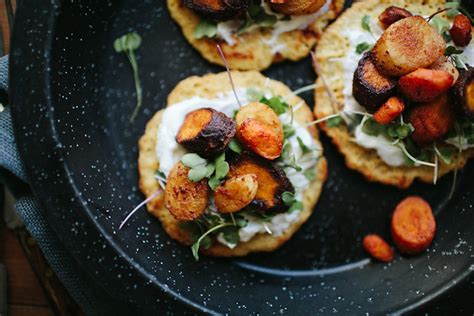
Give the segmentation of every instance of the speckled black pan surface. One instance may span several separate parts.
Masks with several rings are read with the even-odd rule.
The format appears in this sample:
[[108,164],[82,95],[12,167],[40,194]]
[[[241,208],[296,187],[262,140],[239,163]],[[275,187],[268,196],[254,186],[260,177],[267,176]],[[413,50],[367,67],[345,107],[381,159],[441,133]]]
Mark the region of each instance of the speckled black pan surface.
[[[168,238],[157,221],[144,211],[139,212],[121,231],[117,231],[119,223],[129,211],[144,199],[137,189],[137,142],[148,119],[165,104],[166,96],[176,83],[187,76],[223,70],[205,62],[186,42],[166,11],[164,1],[51,1],[23,0],[18,10],[11,56],[11,96],[17,140],[35,193],[55,230],[83,267],[114,296],[131,301],[148,310],[187,308],[216,313],[306,314],[345,313],[380,313],[410,310],[428,302],[468,276],[473,271],[474,219],[474,164],[459,173],[458,189],[452,200],[447,200],[453,176],[443,178],[436,187],[418,183],[406,192],[366,182],[360,175],[345,168],[342,158],[324,137],[323,141],[329,164],[329,178],[320,201],[308,223],[282,249],[270,254],[261,254],[235,260],[202,258],[198,263],[193,260],[189,248],[182,247]],[[370,262],[360,246],[361,239],[367,232],[377,232],[389,239],[389,222],[392,209],[406,194],[419,194],[430,202],[437,216],[438,230],[434,244],[425,254],[410,258],[397,256],[395,261],[387,265]],[[112,45],[114,38],[134,29],[144,38],[138,56],[145,97],[143,110],[133,125],[128,120],[135,103],[132,75],[125,57],[114,52]],[[275,65],[266,74],[295,88],[312,83],[315,79],[308,59],[300,62]],[[306,99],[313,104],[310,92]]]

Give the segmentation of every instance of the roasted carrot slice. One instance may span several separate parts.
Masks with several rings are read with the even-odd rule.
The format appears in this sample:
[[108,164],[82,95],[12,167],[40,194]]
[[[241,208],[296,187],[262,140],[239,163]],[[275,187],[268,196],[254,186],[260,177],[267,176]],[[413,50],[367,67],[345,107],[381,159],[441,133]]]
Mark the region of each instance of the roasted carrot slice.
[[470,19],[466,16],[462,14],[458,14],[454,19],[452,28],[450,30],[450,34],[454,43],[459,46],[467,46],[470,42],[472,38],[472,30],[471,23]]
[[414,131],[411,136],[415,142],[421,145],[427,145],[438,139],[444,135],[453,127],[456,116],[450,104],[449,105],[450,100],[446,93],[433,101],[417,105],[412,109],[408,115],[407,120],[414,127]]
[[399,81],[399,89],[403,95],[412,101],[419,102],[427,102],[435,99],[450,88],[454,81],[454,77],[448,72],[443,70],[439,70],[419,68],[413,72],[401,77]]
[[404,104],[403,100],[397,97],[391,97],[375,112],[373,117],[375,121],[381,124],[388,124],[401,115],[405,108],[405,104]]
[[392,239],[400,252],[408,254],[417,254],[428,248],[434,239],[436,228],[436,223],[430,206],[423,198],[416,196],[411,196],[406,198],[397,205],[392,217],[391,227]]
[[412,16],[412,13],[402,8],[394,6],[390,6],[381,13],[378,18],[382,25],[386,28],[392,24],[402,19]]
[[363,246],[364,250],[374,258],[379,261],[384,262],[389,262],[393,260],[394,254],[393,250],[383,238],[375,234],[371,234],[364,237],[363,242]]

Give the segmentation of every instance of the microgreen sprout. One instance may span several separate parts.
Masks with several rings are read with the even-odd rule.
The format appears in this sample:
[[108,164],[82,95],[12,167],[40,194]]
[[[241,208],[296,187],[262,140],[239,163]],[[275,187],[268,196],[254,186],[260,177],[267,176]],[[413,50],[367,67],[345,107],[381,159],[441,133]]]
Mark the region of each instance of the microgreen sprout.
[[210,20],[205,19],[201,19],[194,32],[194,36],[196,39],[200,39],[205,37],[212,38],[216,36],[217,34],[217,23],[214,22]]
[[396,145],[398,145],[400,149],[401,149],[408,159],[417,164],[427,166],[434,168],[436,167],[436,164],[432,163],[417,159],[417,158],[410,154],[403,143],[404,142],[400,142]]
[[459,145],[458,150],[458,155],[456,160],[456,164],[453,176],[453,181],[452,185],[448,199],[452,198],[454,194],[456,186],[459,163],[462,156],[462,152],[463,150],[462,145],[462,141],[464,137],[464,132],[462,128],[460,127],[458,123],[455,124],[455,129],[457,136]]
[[290,93],[283,97],[283,101],[284,99],[285,101],[289,98],[293,96],[297,96],[305,92],[314,90],[316,88],[316,84],[315,83],[313,84],[309,84],[311,85],[304,86]]
[[136,212],[150,201],[156,197],[161,193],[162,193],[162,190],[158,190],[156,191],[146,199],[143,201],[132,210],[121,223],[118,229],[121,230],[122,228],[125,224],[135,213]]
[[366,31],[375,39],[375,37],[372,32],[370,25],[370,16],[366,15],[362,18],[361,23],[362,29]]
[[140,47],[142,40],[139,34],[132,32],[133,33],[128,33],[118,38],[114,42],[114,48],[117,53],[124,53],[127,57],[131,66],[133,73],[136,92],[136,106],[130,118],[130,122],[134,121],[141,107],[142,103],[142,89],[138,71],[138,65],[137,60],[135,55],[135,51]]
[[372,48],[374,46],[366,42],[360,42],[356,47],[356,52],[357,54],[361,54],[366,51]]
[[197,262],[199,259],[199,251],[201,244],[201,243],[205,237],[206,237],[213,232],[219,229],[229,226],[233,226],[233,224],[231,223],[222,223],[218,225],[211,228],[199,237],[197,241],[193,244],[191,248],[193,256]]
[[330,99],[332,108],[333,108],[334,113],[337,113],[339,108],[339,103],[334,95],[332,90],[329,87],[322,73],[321,67],[320,66],[317,60],[316,56],[314,52],[311,52],[311,56],[312,60],[315,70],[316,73],[321,80],[326,91]]
[[233,138],[229,144],[229,148],[234,152],[238,154],[240,154],[242,152],[242,148],[240,144],[239,143],[236,138]]
[[305,126],[309,126],[316,125],[329,120],[335,118],[341,117],[341,113],[335,113],[337,114],[332,114],[321,118],[307,123],[306,122]]
[[[434,159],[434,165],[435,163],[433,178],[433,184],[436,185],[437,183],[438,178],[438,174],[439,164],[438,156],[435,152]],[[434,144],[433,147],[435,148]]]
[[242,106],[238,97],[235,86],[233,81],[231,72],[229,66],[228,62],[222,49],[220,45],[218,43],[216,46],[220,56],[226,68],[226,70],[228,74],[231,86],[238,105],[239,105],[240,108]]

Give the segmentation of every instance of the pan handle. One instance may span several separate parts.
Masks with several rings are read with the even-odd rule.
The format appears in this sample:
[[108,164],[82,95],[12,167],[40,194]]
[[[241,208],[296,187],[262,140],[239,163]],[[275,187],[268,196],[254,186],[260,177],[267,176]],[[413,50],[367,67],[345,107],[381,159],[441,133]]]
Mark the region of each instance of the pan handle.
[[8,72],[9,74],[8,65],[8,55],[4,55],[6,56],[0,57],[0,103],[5,106],[8,102]]

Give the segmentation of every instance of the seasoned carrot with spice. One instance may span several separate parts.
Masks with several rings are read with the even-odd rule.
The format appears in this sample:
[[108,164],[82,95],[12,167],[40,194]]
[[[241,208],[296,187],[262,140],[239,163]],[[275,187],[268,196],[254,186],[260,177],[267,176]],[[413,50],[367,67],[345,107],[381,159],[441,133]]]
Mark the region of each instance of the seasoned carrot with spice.
[[389,262],[393,260],[394,254],[393,250],[383,238],[375,234],[371,234],[364,237],[363,242],[363,246],[364,250],[374,258],[379,261],[384,262]]
[[462,14],[458,14],[454,19],[452,28],[449,31],[453,41],[456,45],[461,46],[467,46],[470,42],[472,38],[472,30],[471,23],[470,19],[466,16]]
[[429,247],[434,239],[436,228],[436,223],[430,206],[423,198],[416,196],[411,196],[406,198],[397,205],[392,217],[391,228],[392,238],[399,251],[406,254],[416,254],[420,253]]
[[402,114],[405,108],[405,104],[404,104],[403,100],[397,97],[391,97],[375,112],[373,117],[375,121],[381,124],[388,124],[398,117]]

